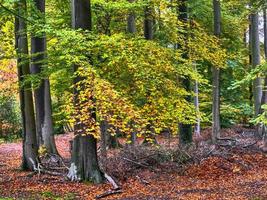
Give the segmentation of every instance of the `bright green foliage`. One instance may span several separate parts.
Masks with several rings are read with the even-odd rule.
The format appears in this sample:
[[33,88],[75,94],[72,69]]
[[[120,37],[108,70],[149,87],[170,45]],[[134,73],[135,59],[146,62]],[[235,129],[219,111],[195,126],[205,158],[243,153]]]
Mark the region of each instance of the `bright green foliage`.
[[[165,128],[169,128],[173,133],[177,133],[177,123],[191,124],[195,123],[196,116],[200,116],[202,122],[208,125],[211,118],[211,66],[221,68],[221,112],[222,122],[224,126],[240,123],[248,123],[251,112],[249,85],[254,76],[265,73],[264,64],[251,72],[248,59],[248,46],[244,41],[244,35],[248,27],[248,16],[251,11],[247,6],[249,1],[233,0],[222,0],[222,35],[220,39],[213,36],[213,25],[212,0],[188,0],[189,16],[188,23],[183,23],[177,19],[177,2],[165,0],[142,0],[130,3],[126,0],[92,0],[93,31],[71,30],[71,16],[69,0],[46,0],[46,18],[36,11],[29,0],[28,5],[28,12],[21,16],[28,22],[29,34],[36,34],[45,32],[47,37],[47,68],[37,76],[24,77],[33,83],[33,87],[37,87],[43,77],[50,77],[53,103],[53,115],[56,123],[59,127],[68,123],[73,125],[74,117],[79,118],[81,122],[87,125],[85,132],[93,134],[99,138],[99,122],[103,120],[107,121],[112,132],[119,128],[121,132],[128,134],[134,130],[141,134],[145,133],[148,123],[157,134]],[[6,0],[3,5],[7,8],[0,7],[1,27],[0,56],[1,69],[6,67],[14,53],[13,32],[14,0]],[[199,84],[200,113],[196,112],[193,104],[186,101],[185,96],[194,96],[193,91],[185,91],[181,83],[184,78],[188,79],[194,84],[196,80]],[[143,39],[143,31],[144,11],[145,5],[153,8],[152,16],[154,23],[154,38],[151,42]],[[73,110],[73,78],[78,75],[84,79],[77,85],[80,91],[80,110]],[[137,34],[126,34],[127,19],[129,13],[135,13]],[[261,9],[263,5],[262,1],[257,0],[251,9]],[[78,73],[74,75],[72,69],[74,64],[80,67]],[[92,111],[96,112],[97,120],[93,121],[89,115]],[[229,87],[234,83],[238,82],[239,87]],[[185,52],[189,55],[186,60],[182,56]]]

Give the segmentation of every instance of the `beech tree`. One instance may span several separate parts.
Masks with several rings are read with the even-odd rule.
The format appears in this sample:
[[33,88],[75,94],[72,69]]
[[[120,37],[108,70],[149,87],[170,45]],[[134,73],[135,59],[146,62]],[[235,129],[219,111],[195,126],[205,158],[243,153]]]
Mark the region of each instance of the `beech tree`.
[[[93,134],[87,134],[82,132],[85,130],[85,124],[81,123],[78,117],[75,118],[74,133],[74,137],[72,151],[71,161],[71,165],[68,176],[72,180],[83,180],[92,181],[96,183],[99,183],[103,181],[103,177],[98,164],[97,151],[97,141]],[[72,9],[71,7],[72,15],[72,25],[73,29],[81,29],[91,31],[92,29],[91,3],[89,0],[88,0],[72,0]],[[74,108],[78,113],[81,108],[79,107],[80,101],[85,101],[79,98],[80,93],[78,87],[77,89],[78,84],[82,81],[82,77],[76,73],[80,67],[74,64],[73,67],[73,71],[75,76],[74,81]],[[92,110],[88,110],[90,116],[93,121],[96,121],[96,113],[95,109],[90,109]],[[92,95],[91,100],[94,98]]]
[[[23,133],[23,145],[22,168],[26,170],[28,169],[33,170],[37,166],[38,154],[37,142],[36,135],[36,131],[34,113],[34,108],[32,95],[31,82],[25,81],[20,87],[20,98]],[[20,82],[24,81],[24,77],[30,74],[30,68],[28,47],[27,32],[27,24],[25,18],[16,16],[15,21],[15,41],[18,57],[17,61],[18,69],[18,77]],[[16,4],[16,6],[19,16],[26,16],[27,10],[26,0],[19,0]]]
[[154,39],[153,38],[153,9],[151,5],[151,1],[148,1],[148,5],[145,6],[144,13],[144,35],[145,39],[150,40]]
[[[127,19],[127,31],[130,33],[136,33],[137,29],[136,31],[136,26],[135,17],[136,19],[135,13],[131,11],[128,16]],[[136,1],[134,0],[127,0],[131,3],[133,3]]]
[[[192,125],[190,124],[180,123],[179,126],[179,141],[180,145],[184,145],[192,142]],[[184,23],[185,31],[186,32],[187,31],[188,21],[188,13],[187,0],[183,0],[181,1],[177,1],[179,7],[178,8],[179,14],[178,19],[182,21]],[[182,81],[183,86],[186,91],[190,91],[191,89],[191,85],[190,81],[188,77],[184,77]],[[188,59],[188,53],[185,47],[184,51],[185,51],[182,56],[183,56],[184,59]],[[184,33],[183,35],[184,37],[185,43],[187,43],[187,33]],[[191,102],[191,96],[189,95],[187,95],[186,100],[189,102]]]
[[[264,36],[264,52],[266,63],[267,61],[267,23],[266,8],[264,8],[263,10],[263,14],[264,28],[264,32],[263,30]],[[261,105],[267,104],[267,76],[265,76],[264,81],[264,87],[262,93]]]
[[[263,12],[264,28],[264,50],[265,60],[267,64],[267,16],[266,7],[264,7]],[[261,103],[262,105],[266,105],[267,103],[267,76],[265,75],[264,81],[264,85],[262,97]],[[264,147],[267,148],[267,140],[266,125],[264,125],[263,128],[263,132],[264,136],[263,134],[264,142]]]
[[[215,143],[217,138],[220,137],[220,71],[219,66],[213,66],[212,71],[212,99],[213,97],[212,106],[212,139],[213,143]],[[213,4],[214,24],[214,35],[218,37],[220,37],[221,33],[221,9],[220,0],[213,0]]]
[[[54,135],[53,131],[52,110],[50,88],[50,83],[48,77],[40,78],[40,83],[34,90],[34,95],[36,114],[36,120],[37,140],[39,148],[43,145],[48,153],[58,154],[55,143]],[[33,33],[31,39],[31,52],[32,56],[31,69],[31,74],[42,76],[42,71],[43,73],[45,67],[46,51],[46,38],[45,33]],[[44,24],[45,16],[45,0],[34,0],[33,2],[35,6],[36,10],[32,14],[38,16],[36,20],[40,23]]]
[[[251,41],[250,40],[251,45],[251,57],[252,67],[254,68],[261,64],[260,42],[259,35],[259,19],[258,12],[255,10],[253,10],[250,16],[251,22],[251,30],[250,32],[251,36],[250,35]],[[261,101],[262,95],[262,80],[259,76],[253,80],[253,87],[254,107],[254,115],[257,116],[260,112]]]

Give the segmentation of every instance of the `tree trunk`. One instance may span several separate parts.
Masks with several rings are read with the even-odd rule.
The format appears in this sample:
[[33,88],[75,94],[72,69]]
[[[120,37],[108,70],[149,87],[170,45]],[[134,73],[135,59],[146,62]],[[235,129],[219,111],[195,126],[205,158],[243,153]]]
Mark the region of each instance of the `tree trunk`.
[[[259,18],[258,13],[252,13],[251,16],[251,47],[252,63],[252,67],[256,67],[261,64],[260,53],[260,49],[259,30]],[[254,104],[254,113],[256,117],[259,114],[260,110],[262,94],[262,79],[259,77],[257,77],[253,82],[253,86]]]
[[[132,131],[130,137],[130,144],[131,146],[135,146],[137,142],[137,133],[135,129],[133,130]],[[134,123],[132,120],[129,124],[129,125],[132,129],[134,127]]]
[[[197,113],[199,113],[199,92],[198,81],[195,81],[194,90],[195,95],[194,100],[195,110],[196,108]],[[200,118],[201,117],[197,116],[197,120],[195,126],[195,131],[194,129],[195,135],[199,137],[200,135]],[[195,67],[195,71],[197,72],[196,65]]]
[[[81,133],[85,125],[76,118],[74,129],[74,138],[72,152],[71,165],[68,176],[72,180],[77,180],[92,181],[95,183],[99,183],[103,181],[103,176],[100,170],[98,162],[97,153],[97,141],[92,134],[88,134],[85,135]],[[91,8],[91,4],[89,0],[72,0],[72,25],[74,29],[78,29],[91,30],[92,28]],[[81,109],[77,106],[79,103],[79,90],[74,87],[74,108],[77,110]],[[74,79],[74,86],[83,79],[77,75]],[[92,118],[96,120],[96,116],[95,111],[89,111]],[[78,70],[78,66],[73,65],[74,73]]]
[[[267,63],[267,16],[266,9],[265,7],[263,11],[264,27],[264,46],[265,60]],[[262,104],[267,104],[267,78],[265,75],[264,84],[264,89],[263,91],[261,104],[264,105]],[[267,148],[267,139],[266,126],[264,126],[264,134],[263,132],[264,136],[264,147]]]
[[[127,31],[132,34],[136,33],[136,26],[135,17],[135,13],[131,12],[128,17],[127,20]],[[130,142],[132,142],[129,144],[134,146],[136,142],[136,133],[134,130],[133,132],[131,132]],[[136,0],[127,0],[131,3],[132,3]],[[134,122],[130,122],[130,126],[132,126]]]
[[[179,144],[182,146],[192,143],[192,126],[191,124],[187,124],[181,123],[178,125],[179,129]],[[188,23],[188,15],[187,0],[183,0],[177,2],[179,6],[178,9],[179,13],[178,18],[179,20],[186,24]],[[189,78],[185,78],[182,80],[182,84],[185,90],[187,91],[191,91],[191,86]],[[188,52],[186,52],[182,55],[184,59],[188,59]],[[186,98],[187,102],[191,102],[191,98],[189,94]],[[184,34],[185,38],[187,44],[187,33]]]
[[[212,105],[212,142],[215,143],[217,138],[220,137],[220,83],[219,85],[220,79],[220,70],[217,65],[217,67],[213,66],[212,75],[212,94],[213,98]],[[221,10],[220,1],[218,0],[213,0],[214,23],[214,35],[218,37],[220,37],[221,33]]]
[[[25,121],[25,109],[24,111],[25,104],[25,100],[24,93],[22,85],[23,79],[23,74],[21,66],[19,66],[19,59],[18,57],[17,64],[18,83],[19,85],[19,98],[20,104],[21,118],[22,132],[23,145],[26,142],[25,141],[26,132]],[[19,29],[19,18],[17,17],[15,17],[15,23],[14,27],[15,35],[15,49],[18,50]],[[27,163],[25,158],[26,158],[24,149],[25,150],[24,145],[23,146],[22,159],[21,169],[26,169],[27,167]],[[18,10],[18,5],[16,2],[15,7],[15,9]]]
[[[127,20],[127,32],[132,33],[132,34],[136,33],[136,28],[135,17],[135,13],[131,12],[128,17]],[[132,3],[136,0],[127,0],[131,3]]]
[[101,154],[102,158],[105,158],[103,159],[107,158],[107,146],[106,137],[108,133],[108,125],[107,121],[103,120],[100,123],[101,138],[100,149]]
[[[31,83],[27,82],[20,88],[21,92],[20,91],[21,108],[23,127],[24,134],[23,135],[23,151],[22,168],[25,170],[29,169],[32,170],[37,166],[38,154],[35,123],[34,112],[33,100],[32,96]],[[19,80],[23,80],[23,77],[30,74],[29,59],[24,57],[28,55],[27,27],[26,22],[21,18],[16,18],[15,23],[15,29],[17,32],[15,37],[17,49],[18,58],[17,62],[18,66],[18,72]],[[26,0],[19,0],[17,4],[18,11],[19,15],[23,16],[26,12]]]
[[[56,148],[53,130],[52,112],[51,99],[49,78],[44,78],[46,79],[41,79],[40,84],[34,91],[35,102],[36,114],[36,123],[37,135],[38,147],[42,146],[43,144],[47,151],[48,152],[54,154],[59,154]],[[31,50],[32,58],[31,69],[31,73],[36,75],[40,74],[45,66],[46,50],[46,37],[44,33],[40,35],[32,35],[31,40]],[[33,0],[37,10],[44,14],[45,14],[45,0]]]
[[[145,39],[150,40],[154,39],[153,38],[153,14],[152,10],[153,11],[151,6],[149,5],[148,4],[145,8],[144,12],[145,16],[144,23],[144,35]],[[149,1],[148,3],[150,3]]]

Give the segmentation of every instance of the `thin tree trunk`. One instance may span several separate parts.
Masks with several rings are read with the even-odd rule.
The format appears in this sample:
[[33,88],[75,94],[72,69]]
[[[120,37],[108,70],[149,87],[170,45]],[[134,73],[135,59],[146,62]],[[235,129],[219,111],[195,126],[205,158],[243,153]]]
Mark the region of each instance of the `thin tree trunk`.
[[[220,137],[220,83],[220,71],[219,66],[213,66],[212,75],[212,94],[213,98],[212,105],[212,142],[215,143],[217,138]],[[221,33],[221,10],[220,1],[218,0],[213,0],[214,23],[214,35],[218,37],[220,37]]]
[[[192,125],[190,124],[179,123],[179,143],[182,147],[183,146],[187,144],[192,143],[192,134],[193,130],[192,129]],[[177,2],[179,6],[178,9],[179,12],[178,19],[182,21],[186,25],[188,22],[188,15],[187,0],[178,0]],[[190,81],[188,77],[184,78],[183,77],[182,84],[183,86],[186,91],[191,91],[191,85]],[[184,59],[188,59],[188,52],[186,52],[182,55]],[[191,102],[191,97],[189,94],[186,98],[187,103],[188,102]],[[184,34],[186,43],[187,43],[187,33]]]
[[[80,123],[79,119],[76,118],[74,129],[74,136],[72,155],[71,161],[71,165],[68,176],[72,180],[79,180],[92,181],[96,183],[99,183],[103,181],[103,175],[100,170],[98,162],[97,153],[97,141],[92,134],[87,134],[85,135],[80,132],[85,128],[83,123]],[[91,2],[88,0],[72,0],[72,25],[75,30],[80,28],[86,30],[92,30],[91,6]],[[74,108],[77,110],[81,109],[77,105],[79,104],[79,90],[76,88],[74,88]],[[74,86],[83,79],[77,75],[74,79]],[[95,111],[89,111],[89,115],[96,120],[96,115]],[[78,66],[73,65],[74,73],[78,70]]]
[[[251,49],[252,51],[251,45],[251,41],[252,33],[251,35],[252,27],[250,22],[249,27],[249,39],[248,43],[249,53],[249,65],[251,68],[252,64],[252,60]],[[254,81],[250,81],[249,86],[249,98],[250,106],[252,109],[253,105],[253,84],[252,82]],[[249,21],[251,21],[251,15],[249,15]]]
[[[132,34],[136,33],[136,26],[135,17],[135,13],[131,12],[128,17],[127,20],[127,31]],[[130,145],[134,146],[136,142],[136,132],[134,131],[131,132],[130,143],[131,141]],[[136,1],[134,0],[127,0],[131,3],[133,3]],[[133,126],[134,122],[130,122],[129,126]]]
[[[33,100],[32,96],[31,83],[27,82],[29,83],[25,83],[21,89],[20,98],[22,117],[24,135],[23,140],[23,152],[22,167],[24,170],[28,169],[33,170],[37,166],[38,154],[35,123],[34,112]],[[18,65],[18,72],[19,80],[23,80],[23,77],[29,75],[30,71],[28,53],[27,29],[26,22],[21,18],[16,18],[15,23],[15,30],[19,30],[18,31],[15,37],[17,49],[18,59],[17,61]],[[26,13],[26,0],[19,0],[17,6],[19,15],[22,16]]]
[[[267,63],[267,17],[266,8],[264,8],[263,11],[264,27],[264,46],[265,60]],[[264,87],[263,91],[261,104],[263,104],[261,105],[267,104],[267,77],[265,77],[264,80]],[[264,147],[267,148],[267,132],[265,124],[264,127],[263,134],[264,142]]]
[[[130,138],[130,143],[131,141],[130,145],[132,146],[135,146],[137,141],[137,134],[136,130],[132,130]],[[129,125],[132,129],[134,127],[134,123],[132,120],[129,124]]]
[[[259,30],[259,18],[258,13],[252,13],[251,16],[251,47],[252,63],[252,67],[256,67],[261,64],[260,53],[260,49]],[[262,79],[259,77],[257,77],[253,82],[253,86],[254,104],[254,113],[256,117],[259,114],[260,110],[262,94]]]
[[[34,91],[35,102],[36,114],[36,124],[38,143],[38,147],[42,146],[43,144],[47,151],[48,152],[54,154],[58,154],[56,147],[53,130],[52,112],[51,99],[49,78],[41,79],[40,84]],[[32,35],[31,40],[31,52],[32,56],[31,71],[32,74],[40,74],[43,70],[45,66],[46,52],[46,37],[44,32],[40,35]],[[39,11],[43,14],[45,14],[45,0],[33,0],[37,11]]]
[[[144,24],[144,36],[146,40],[153,40],[154,35],[153,30],[153,10],[150,4],[151,4],[151,1],[148,1],[148,5],[145,6],[144,15],[145,13]],[[154,125],[150,124],[145,128],[151,133],[150,134],[148,137],[147,133],[144,137],[143,145],[144,144],[157,144],[155,133],[152,127]],[[152,123],[151,121],[150,123]]]
[[[267,63],[267,22],[266,9],[263,10],[264,27],[264,49],[265,59]],[[264,82],[264,88],[262,92],[262,97],[261,104],[264,105],[262,104],[267,104],[267,77],[265,77]]]
[[[199,113],[199,92],[198,81],[195,81],[194,90],[195,95],[194,100],[195,110],[196,108],[197,113]],[[199,137],[200,135],[200,118],[201,117],[197,116],[197,120],[195,126],[195,131],[194,131],[196,136]],[[195,71],[197,72],[196,65],[195,67]]]

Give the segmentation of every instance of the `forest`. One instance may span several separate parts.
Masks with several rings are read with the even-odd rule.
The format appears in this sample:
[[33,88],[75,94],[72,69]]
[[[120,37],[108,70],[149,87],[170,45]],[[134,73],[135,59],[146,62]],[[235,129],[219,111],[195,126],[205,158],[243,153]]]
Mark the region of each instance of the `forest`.
[[172,199],[195,200],[207,199],[216,200],[263,200],[267,198],[267,0],[0,0],[0,199],[80,200],[93,199],[139,200],[167,200]]

